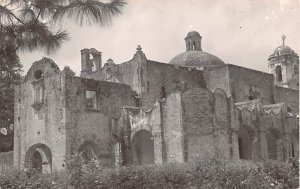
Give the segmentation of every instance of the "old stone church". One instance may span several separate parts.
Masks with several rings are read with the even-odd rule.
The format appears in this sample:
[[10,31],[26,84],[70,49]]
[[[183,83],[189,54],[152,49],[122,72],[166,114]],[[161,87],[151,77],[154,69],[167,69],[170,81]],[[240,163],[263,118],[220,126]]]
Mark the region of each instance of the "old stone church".
[[20,168],[32,167],[47,173],[65,169],[65,156],[78,154],[88,161],[95,157],[99,158],[101,162],[110,167],[131,164],[139,165],[156,163],[161,164],[168,162],[186,162],[196,159],[216,157],[228,159],[245,159],[254,160],[271,159],[284,161],[291,157],[299,157],[299,125],[298,120],[299,106],[299,56],[283,42],[266,60],[265,65],[269,66],[271,74],[225,63],[216,56],[203,51],[201,44],[202,36],[194,30],[185,36],[186,51],[176,56],[168,63],[164,63],[147,59],[139,45],[132,59],[126,62],[116,64],[111,58],[103,65],[101,53],[94,48],[81,50],[81,64],[82,68],[80,77],[75,76],[71,69],[66,67],[61,71],[52,59],[45,58],[32,64],[21,85],[15,87],[15,125],[14,148],[14,165]]

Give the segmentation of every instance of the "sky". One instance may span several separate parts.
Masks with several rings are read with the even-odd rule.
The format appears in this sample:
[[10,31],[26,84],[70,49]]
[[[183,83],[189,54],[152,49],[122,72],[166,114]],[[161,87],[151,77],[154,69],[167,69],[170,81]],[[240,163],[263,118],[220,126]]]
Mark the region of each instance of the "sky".
[[136,46],[140,44],[147,59],[168,63],[175,56],[185,51],[185,44],[184,39],[189,31],[195,30],[199,32],[202,37],[202,50],[215,55],[227,63],[233,64],[265,72],[269,72],[267,58],[271,55],[275,48],[282,44],[281,35],[287,36],[285,44],[290,47],[298,54],[300,53],[300,1],[298,0],[127,0],[127,4],[123,10],[123,14],[114,18],[112,24],[104,27],[100,26],[81,27],[68,23],[65,27],[70,34],[71,39],[62,45],[61,49],[55,54],[49,56],[42,52],[36,51],[32,53],[24,52],[19,53],[20,59],[24,67],[24,75],[28,70],[33,62],[39,60],[43,57],[49,57],[57,63],[61,70],[66,66],[68,66],[79,75],[81,70],[80,55],[80,50],[84,48],[95,48],[102,53],[102,59],[103,65],[110,57],[117,64],[130,60],[136,51]]

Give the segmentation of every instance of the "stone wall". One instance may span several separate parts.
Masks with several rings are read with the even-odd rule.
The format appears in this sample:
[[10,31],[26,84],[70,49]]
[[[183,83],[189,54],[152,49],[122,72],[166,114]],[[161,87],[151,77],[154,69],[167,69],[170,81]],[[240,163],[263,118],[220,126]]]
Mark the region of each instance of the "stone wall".
[[[97,149],[94,149],[97,156],[107,165],[112,165],[111,161],[113,145],[111,141],[112,119],[118,119],[121,115],[121,111],[124,105],[132,105],[132,92],[129,86],[127,85],[102,81],[98,81],[90,79],[86,79],[77,77],[71,77],[67,79],[66,103],[67,115],[66,121],[67,133],[67,154],[71,155],[78,153],[80,146],[86,143],[93,143]],[[95,91],[96,95],[97,106],[94,108],[87,107],[86,94],[86,90]]]
[[144,78],[145,87],[143,92],[142,105],[149,108],[154,104],[157,99],[163,98],[170,94],[174,91],[180,91],[182,92],[191,88],[205,88],[206,86],[205,79],[204,81],[203,71],[197,70],[194,68],[190,68],[180,67],[172,65],[162,63],[148,60],[146,68],[146,72],[147,74]]
[[181,96],[180,92],[175,92],[167,96],[163,112],[164,127],[163,130],[164,134],[166,149],[166,156],[167,162],[184,162],[184,136],[182,112],[182,103]]
[[[286,103],[287,107],[290,108],[291,108],[291,112],[296,113],[294,114],[299,113],[299,90],[295,90],[287,88],[279,87],[275,86],[274,92],[275,102],[278,103]],[[290,111],[289,109],[288,111]]]
[[231,95],[231,90],[229,82],[229,75],[228,66],[226,65],[220,65],[222,66],[206,67],[204,71],[205,80],[207,84],[207,88],[212,91],[214,91],[219,88],[225,91],[227,96],[230,97]]
[[13,167],[13,158],[14,152],[12,151],[8,152],[1,152],[0,155],[0,173],[6,170],[11,170]]
[[213,115],[214,107],[214,101],[213,94],[206,89],[194,88],[186,91],[182,94],[183,114],[183,121],[185,133],[185,157],[187,161],[199,158],[212,157],[216,154],[214,131]]
[[[54,171],[63,169],[65,150],[65,137],[64,96],[64,75],[61,74],[56,64],[50,59],[45,58],[40,61],[35,62],[26,75],[23,83],[15,88],[15,117],[14,124],[15,122],[14,133],[15,131],[14,140],[14,164],[19,168],[26,166],[25,163],[26,157],[28,161],[32,158],[27,155],[36,149],[30,148],[34,146],[37,148],[43,144],[49,148],[52,155],[52,159],[48,159],[53,163],[50,169]],[[40,76],[37,71],[42,71]],[[35,89],[39,86],[39,90]]]
[[[242,102],[259,98],[261,99],[262,104],[273,104],[274,102],[273,85],[274,87],[273,79],[273,75],[271,74],[266,73],[234,65],[228,64],[229,77],[230,81],[229,82],[231,90],[231,93],[235,102]],[[249,98],[252,96],[253,99]]]

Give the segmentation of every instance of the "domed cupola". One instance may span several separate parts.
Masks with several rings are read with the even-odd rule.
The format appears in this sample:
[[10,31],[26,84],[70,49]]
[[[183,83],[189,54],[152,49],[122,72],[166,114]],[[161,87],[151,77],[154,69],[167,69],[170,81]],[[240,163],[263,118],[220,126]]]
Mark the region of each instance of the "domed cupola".
[[299,89],[299,56],[289,47],[285,45],[285,42],[286,36],[282,35],[282,45],[276,48],[273,53],[269,56],[268,60],[271,71],[274,76],[275,84],[278,86],[296,89]]
[[201,41],[202,37],[199,33],[195,31],[192,31],[188,33],[186,39],[185,37],[186,47],[186,51],[191,51],[193,50],[202,51],[201,45]]
[[190,31],[185,38],[186,48],[186,52],[184,52],[174,57],[169,63],[170,64],[181,66],[190,67],[203,67],[214,66],[223,65],[224,63],[222,60],[215,56],[209,53],[202,51],[201,40],[202,40],[202,36],[196,31]]

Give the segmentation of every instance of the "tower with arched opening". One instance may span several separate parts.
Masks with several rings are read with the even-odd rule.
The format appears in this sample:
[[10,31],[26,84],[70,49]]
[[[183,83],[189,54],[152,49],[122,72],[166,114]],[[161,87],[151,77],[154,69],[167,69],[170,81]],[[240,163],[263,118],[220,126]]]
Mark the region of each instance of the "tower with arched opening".
[[276,48],[273,53],[269,56],[268,60],[270,69],[271,69],[271,72],[274,76],[274,81],[275,85],[283,87],[295,89],[299,89],[299,60],[299,56],[289,47],[285,45],[285,42],[286,36],[282,35],[282,45]]

